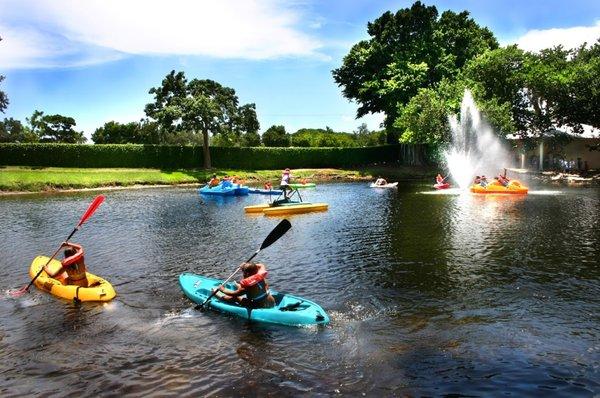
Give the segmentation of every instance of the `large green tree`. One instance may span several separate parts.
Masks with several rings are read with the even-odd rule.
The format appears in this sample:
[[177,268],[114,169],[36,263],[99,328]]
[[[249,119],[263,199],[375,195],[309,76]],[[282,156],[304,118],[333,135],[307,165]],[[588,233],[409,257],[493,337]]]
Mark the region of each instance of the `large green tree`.
[[445,11],[440,17],[435,6],[428,7],[417,1],[409,8],[401,9],[395,13],[387,12],[369,24],[367,29],[370,39],[355,44],[344,58],[342,66],[332,72],[336,83],[343,88],[343,95],[359,104],[357,118],[370,113],[382,112],[386,114],[385,124],[388,135],[388,142],[393,143],[397,142],[393,125],[398,115],[399,105],[404,106],[417,94],[420,88],[432,88],[443,78],[453,78],[468,60],[484,52],[498,47],[498,43],[489,29],[479,26],[466,11],[459,13]]
[[[183,72],[171,71],[163,80],[161,86],[150,89],[149,93],[154,95],[154,102],[147,104],[145,108],[146,115],[150,118],[155,120],[166,133],[178,133],[187,132],[194,135],[202,134],[204,151],[204,168],[211,168],[211,162],[209,148],[209,136],[217,134],[226,134],[237,128],[237,120],[246,120],[240,114],[237,96],[234,89],[220,85],[216,81],[194,79],[188,82]],[[248,112],[248,108],[254,109],[253,105],[245,107],[244,111]]]
[[[4,111],[7,107],[9,103],[8,98],[5,93],[4,91],[0,90],[0,112],[4,113]],[[0,83],[6,78],[2,75],[0,75]],[[0,41],[2,41],[2,39],[0,36]]]

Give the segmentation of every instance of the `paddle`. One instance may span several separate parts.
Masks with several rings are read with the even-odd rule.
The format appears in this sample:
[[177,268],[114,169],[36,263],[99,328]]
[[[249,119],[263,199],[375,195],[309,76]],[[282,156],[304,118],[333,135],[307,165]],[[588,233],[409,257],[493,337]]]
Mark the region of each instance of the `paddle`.
[[[85,213],[84,213],[76,226],[64,242],[64,243],[68,242],[75,233],[88,218],[92,215],[104,200],[106,198],[102,195],[98,195],[89,206]],[[56,256],[63,246],[62,242],[59,247],[49,259],[45,265],[25,287],[16,291],[9,293],[14,297],[18,297],[22,295],[27,292],[36,279],[40,276],[42,272],[45,268],[52,260]]]
[[[269,234],[263,242],[259,249],[244,263],[250,262],[260,251],[270,246],[285,234],[291,227],[291,223],[287,219],[283,219]],[[240,269],[239,266],[225,281],[221,283],[217,289],[212,292],[212,293],[203,303],[195,308],[201,308],[216,294],[220,287],[226,284]]]

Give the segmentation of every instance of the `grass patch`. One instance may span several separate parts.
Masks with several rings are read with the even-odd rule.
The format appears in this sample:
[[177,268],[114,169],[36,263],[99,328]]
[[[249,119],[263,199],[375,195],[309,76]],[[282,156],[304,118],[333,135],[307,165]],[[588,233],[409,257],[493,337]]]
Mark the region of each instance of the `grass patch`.
[[[281,170],[169,170],[147,169],[99,168],[63,168],[17,167],[9,166],[0,168],[0,191],[23,191],[34,192],[56,190],[139,185],[171,185],[197,183],[205,183],[215,172],[220,178],[226,175],[239,177],[246,180],[248,185],[261,185],[267,181],[277,184],[281,176]],[[339,169],[293,169],[292,174],[295,179],[307,178],[314,182],[334,180],[348,181],[359,180],[369,180],[381,175],[387,178],[404,179],[425,178],[435,175],[433,170],[427,168],[404,166],[392,167],[370,167],[353,170]]]

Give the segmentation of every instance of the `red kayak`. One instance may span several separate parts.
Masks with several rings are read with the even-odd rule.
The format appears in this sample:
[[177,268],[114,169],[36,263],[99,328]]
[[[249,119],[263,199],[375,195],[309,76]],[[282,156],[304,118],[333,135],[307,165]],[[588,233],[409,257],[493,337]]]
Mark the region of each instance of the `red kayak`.
[[436,183],[435,185],[434,183],[434,188],[438,189],[439,190],[446,189],[450,188],[450,184],[448,183]]

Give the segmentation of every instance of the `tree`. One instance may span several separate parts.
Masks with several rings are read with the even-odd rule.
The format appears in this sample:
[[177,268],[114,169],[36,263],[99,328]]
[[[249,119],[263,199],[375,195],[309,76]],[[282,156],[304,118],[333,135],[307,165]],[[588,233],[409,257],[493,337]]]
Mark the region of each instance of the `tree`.
[[280,125],[273,125],[263,133],[262,137],[262,141],[265,146],[270,147],[288,147],[290,144],[290,139],[289,134],[287,134],[284,126]]
[[37,135],[33,134],[29,129],[22,125],[21,121],[11,118],[5,118],[4,121],[0,122],[0,142],[9,142],[20,143],[37,142],[38,140]]
[[92,141],[96,144],[114,144],[137,143],[145,143],[143,138],[140,134],[139,124],[135,122],[131,122],[126,124],[122,124],[114,121],[111,121],[104,124],[104,126],[97,128],[92,135]]
[[[0,112],[4,113],[4,112],[7,107],[9,103],[8,98],[5,93],[4,91],[0,90]],[[6,78],[2,75],[0,75],[0,83]],[[2,39],[0,36],[0,41],[2,41]]]
[[399,141],[409,143],[417,143],[438,144],[450,141],[450,130],[448,118],[448,108],[444,101],[435,90],[427,88],[418,90],[417,95],[412,98],[407,105],[401,108],[399,116],[393,126],[403,131]]
[[155,120],[164,131],[171,134],[176,133],[188,132],[188,137],[193,137],[201,133],[204,150],[204,168],[210,168],[211,164],[209,148],[209,135],[232,133],[237,127],[237,121],[240,120],[237,96],[232,88],[225,87],[214,81],[194,79],[188,83],[183,72],[176,73],[173,69],[163,80],[161,86],[150,89],[149,93],[154,95],[154,102],[146,105],[145,112],[148,117]]
[[82,132],[77,131],[73,128],[76,124],[75,120],[71,117],[56,114],[52,115],[46,115],[41,111],[35,110],[30,118],[25,118],[29,126],[29,132],[33,135],[39,138],[40,142],[75,143],[80,144],[87,141]]
[[498,44],[490,30],[481,27],[470,18],[468,12],[455,13],[451,11],[445,11],[439,19],[438,12],[435,6],[426,7],[419,0],[409,8],[402,9],[395,13],[387,12],[369,24],[367,29],[370,39],[356,43],[344,58],[342,66],[332,71],[335,82],[342,88],[344,97],[358,102],[357,118],[370,113],[383,112],[386,116],[385,123],[389,143],[397,142],[393,126],[398,114],[399,106],[405,106],[418,92],[419,88],[433,88],[444,77],[453,78],[468,60],[490,49],[498,48]]
[[572,52],[559,47],[543,50],[538,53],[528,53],[514,46],[507,46],[481,55],[466,64],[463,73],[465,84],[473,88],[477,98],[490,104],[495,104],[497,109],[509,109],[516,133],[526,139],[543,136],[552,130],[571,124],[577,131],[581,131],[580,120],[586,120],[579,108],[586,106],[581,103],[574,107],[574,99],[578,97],[578,93],[571,89],[573,77],[571,56]]

